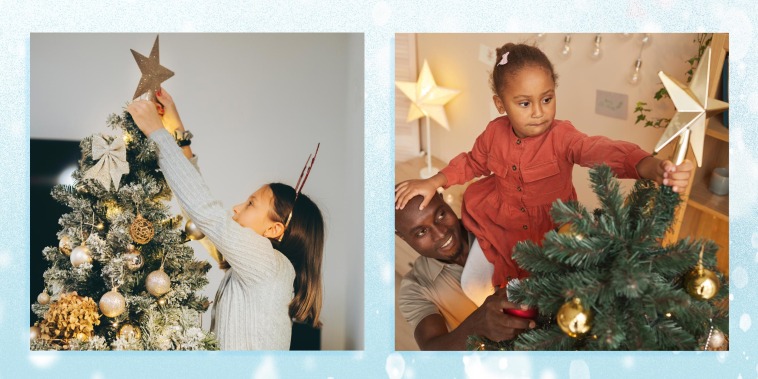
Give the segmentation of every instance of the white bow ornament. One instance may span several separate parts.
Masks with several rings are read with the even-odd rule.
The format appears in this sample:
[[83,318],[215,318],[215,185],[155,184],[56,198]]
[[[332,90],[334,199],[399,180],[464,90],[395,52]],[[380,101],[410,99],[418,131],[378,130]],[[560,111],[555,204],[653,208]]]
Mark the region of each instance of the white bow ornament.
[[96,164],[87,171],[84,176],[85,179],[94,179],[101,183],[109,191],[111,181],[117,191],[122,175],[129,174],[129,167],[126,158],[126,147],[123,138],[114,138],[112,142],[108,143],[102,135],[93,135],[92,142],[92,156],[94,160],[98,160]]

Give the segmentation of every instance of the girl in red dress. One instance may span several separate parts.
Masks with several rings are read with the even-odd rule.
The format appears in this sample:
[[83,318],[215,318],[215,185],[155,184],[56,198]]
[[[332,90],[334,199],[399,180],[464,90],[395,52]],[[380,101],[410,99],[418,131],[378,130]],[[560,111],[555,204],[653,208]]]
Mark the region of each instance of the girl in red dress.
[[[462,220],[466,228],[475,235],[488,262],[495,266],[475,268],[480,272],[492,272],[491,282],[494,287],[503,287],[512,279],[525,277],[529,274],[521,269],[511,258],[512,250],[516,243],[523,240],[541,241],[545,233],[556,227],[549,214],[553,201],[560,199],[565,202],[578,199],[572,181],[572,170],[575,163],[587,168],[603,163],[609,165],[619,178],[646,178],[671,187],[676,192],[683,192],[687,185],[694,165],[687,160],[678,166],[667,160],[659,160],[632,143],[612,140],[602,136],[589,136],[579,131],[568,121],[554,119],[556,108],[556,76],[552,64],[542,51],[533,46],[509,43],[497,49],[498,62],[494,66],[491,79],[494,103],[501,116],[490,122],[483,133],[478,136],[471,151],[463,153],[451,160],[448,166],[429,179],[405,181],[396,187],[396,207],[402,209],[411,198],[421,194],[424,198],[420,208],[425,207],[438,187],[446,187],[467,182],[478,177],[485,177],[471,184],[463,194]],[[464,271],[463,286],[466,291],[466,275]]]

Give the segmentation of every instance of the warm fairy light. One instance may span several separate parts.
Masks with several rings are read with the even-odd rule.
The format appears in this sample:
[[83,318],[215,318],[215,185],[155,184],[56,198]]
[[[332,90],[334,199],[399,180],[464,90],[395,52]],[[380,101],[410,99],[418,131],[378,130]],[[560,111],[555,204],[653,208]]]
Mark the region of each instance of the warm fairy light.
[[111,220],[115,218],[120,215],[123,211],[123,210],[117,203],[113,202],[108,202],[106,205],[106,217]]
[[96,226],[96,227],[98,230],[102,230],[104,229],[104,225],[101,221],[101,223],[98,223]]

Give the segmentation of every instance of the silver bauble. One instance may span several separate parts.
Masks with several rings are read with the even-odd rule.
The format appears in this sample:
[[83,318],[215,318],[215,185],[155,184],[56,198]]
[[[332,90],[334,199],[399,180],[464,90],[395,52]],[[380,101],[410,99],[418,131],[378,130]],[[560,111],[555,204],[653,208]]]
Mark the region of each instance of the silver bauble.
[[165,293],[169,292],[171,283],[169,277],[166,273],[161,270],[156,270],[149,274],[146,280],[146,288],[149,293],[155,297],[159,297]]
[[67,256],[71,254],[73,246],[73,244],[71,240],[68,236],[65,235],[60,239],[59,244],[59,249],[63,254],[67,255]]
[[84,245],[80,245],[72,250],[70,257],[71,264],[75,267],[78,267],[85,263],[92,263],[92,258],[90,249]]
[[197,227],[192,220],[188,220],[186,224],[185,225],[185,232],[190,240],[199,240],[205,237],[205,236]]
[[112,318],[117,317],[125,311],[126,302],[124,297],[118,292],[114,289],[104,294],[99,301],[99,305],[100,309],[105,316]]
[[35,325],[30,327],[30,340],[34,340],[39,338],[41,335],[41,330],[39,326],[38,326]]
[[132,252],[128,252],[123,254],[123,260],[127,268],[131,271],[136,271],[142,268],[144,264],[144,257],[136,250]]
[[50,297],[45,290],[43,292],[39,294],[37,298],[37,302],[41,305],[45,305],[49,303],[50,299]]

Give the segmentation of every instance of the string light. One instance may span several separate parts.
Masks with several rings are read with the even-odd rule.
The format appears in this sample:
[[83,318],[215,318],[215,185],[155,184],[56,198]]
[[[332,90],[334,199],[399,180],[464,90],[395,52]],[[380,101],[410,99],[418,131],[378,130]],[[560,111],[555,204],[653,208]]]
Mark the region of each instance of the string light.
[[602,38],[600,34],[596,34],[594,41],[593,48],[590,54],[590,58],[594,60],[600,60],[602,56],[602,52],[601,45]]
[[561,51],[561,54],[563,58],[567,59],[570,57],[571,53],[571,48],[570,46],[571,38],[570,34],[566,34],[564,38],[564,43],[563,47]]

